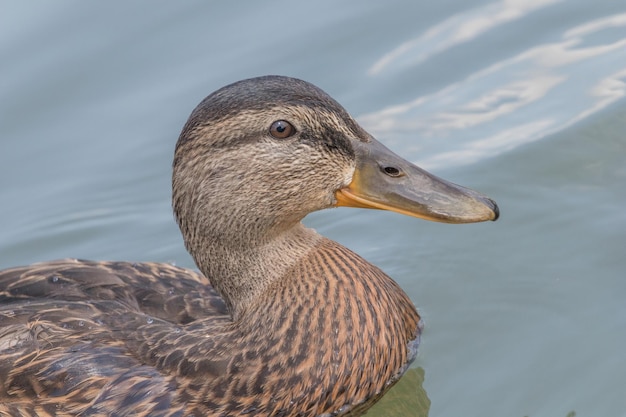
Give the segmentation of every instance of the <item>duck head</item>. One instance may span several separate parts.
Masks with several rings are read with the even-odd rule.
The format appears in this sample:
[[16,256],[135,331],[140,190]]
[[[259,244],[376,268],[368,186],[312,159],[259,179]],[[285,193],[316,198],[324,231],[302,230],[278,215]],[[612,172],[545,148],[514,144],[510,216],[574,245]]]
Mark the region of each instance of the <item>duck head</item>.
[[[383,209],[435,221],[454,223],[464,223],[497,220],[499,213],[496,203],[479,193],[436,177],[393,153],[359,126],[341,105],[317,87],[304,81],[282,76],[266,76],[236,82],[215,92],[202,101],[189,118],[177,143],[174,165],[175,190],[193,195],[197,209],[232,215],[232,219],[251,220],[266,232],[291,225],[312,211],[339,206]],[[183,207],[175,204],[177,214]]]
[[209,246],[230,247],[246,253],[278,238],[299,225],[303,217],[312,211],[341,206],[382,209],[431,220],[452,223],[466,223],[498,219],[498,208],[494,201],[476,192],[438,178],[393,153],[360,127],[341,105],[320,89],[302,80],[280,76],[267,76],[240,81],[217,90],[202,101],[195,109],[184,127],[177,144],[173,169],[173,198],[174,210],[189,250],[200,268],[206,273],[201,258]]

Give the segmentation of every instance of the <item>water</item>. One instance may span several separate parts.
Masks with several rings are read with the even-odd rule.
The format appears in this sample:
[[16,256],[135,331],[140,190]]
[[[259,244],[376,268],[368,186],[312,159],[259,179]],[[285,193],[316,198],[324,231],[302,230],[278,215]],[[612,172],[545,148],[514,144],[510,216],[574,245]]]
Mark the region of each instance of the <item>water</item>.
[[612,0],[453,1],[435,3],[388,1],[289,3],[136,2],[124,4],[72,2],[2,3],[0,19],[0,268],[63,257],[168,261],[192,267],[172,218],[169,200],[170,165],[175,140],[191,109],[210,91],[238,79],[274,72],[310,80],[331,94],[381,140],[397,152],[448,179],[482,191],[498,201],[503,215],[497,223],[456,226],[429,223],[388,213],[342,209],[314,213],[305,222],[360,253],[394,277],[418,305],[427,323],[416,364],[401,384],[369,415],[470,416],[626,416],[626,210],[626,4]]

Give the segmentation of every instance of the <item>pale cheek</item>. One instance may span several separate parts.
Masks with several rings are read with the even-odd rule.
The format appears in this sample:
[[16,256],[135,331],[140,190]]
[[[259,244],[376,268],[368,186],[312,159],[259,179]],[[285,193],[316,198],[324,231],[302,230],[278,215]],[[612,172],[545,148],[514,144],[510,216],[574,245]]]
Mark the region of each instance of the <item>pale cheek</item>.
[[342,184],[342,188],[348,186],[352,181],[355,170],[355,167],[351,167],[347,168],[344,174],[344,179]]

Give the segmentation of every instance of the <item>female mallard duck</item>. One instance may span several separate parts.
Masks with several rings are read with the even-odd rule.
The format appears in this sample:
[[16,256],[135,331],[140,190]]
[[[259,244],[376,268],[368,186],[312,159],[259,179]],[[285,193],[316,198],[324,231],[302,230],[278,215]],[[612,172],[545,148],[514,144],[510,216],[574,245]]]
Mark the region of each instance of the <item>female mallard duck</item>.
[[499,216],[496,203],[480,194],[437,178],[392,153],[359,126],[339,104],[317,87],[300,80],[275,75],[236,82],[211,94],[193,111],[177,142],[173,166],[173,207],[188,250],[203,274],[165,264],[63,260],[0,271],[0,415],[161,416],[354,416],[363,414],[400,377],[415,356],[421,327],[419,316],[410,299],[389,276],[354,253],[299,223],[311,211],[340,206],[386,209],[426,219],[454,223],[494,220]]

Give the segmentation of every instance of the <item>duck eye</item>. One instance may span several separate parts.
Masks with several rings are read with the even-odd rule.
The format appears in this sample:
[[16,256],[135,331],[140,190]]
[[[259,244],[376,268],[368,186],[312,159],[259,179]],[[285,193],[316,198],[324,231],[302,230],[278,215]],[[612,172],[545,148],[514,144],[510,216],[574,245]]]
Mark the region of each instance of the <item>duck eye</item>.
[[395,167],[391,166],[384,166],[386,167],[382,167],[383,172],[388,175],[392,177],[399,177],[404,176],[403,172],[399,169]]
[[283,120],[279,120],[272,123],[270,127],[270,134],[275,138],[280,139],[284,139],[290,137],[296,133],[296,129],[292,124],[287,121]]

